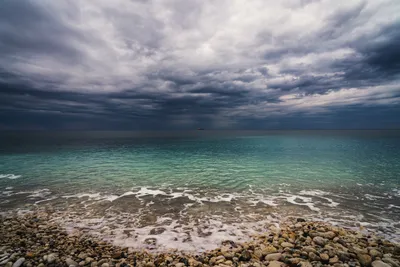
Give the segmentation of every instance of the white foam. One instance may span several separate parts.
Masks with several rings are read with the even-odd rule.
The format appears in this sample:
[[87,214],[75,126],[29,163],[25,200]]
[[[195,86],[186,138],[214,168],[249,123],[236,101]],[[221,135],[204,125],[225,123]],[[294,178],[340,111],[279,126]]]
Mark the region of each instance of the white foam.
[[383,197],[369,194],[365,194],[364,197],[370,200],[384,199],[387,197]]
[[0,179],[17,179],[21,177],[22,177],[22,175],[8,174],[0,174]]
[[[312,203],[312,198],[297,195],[294,195],[286,197],[286,200],[290,203],[297,205],[306,206],[310,208],[310,210],[316,211],[320,211],[320,209],[314,206],[314,203]],[[296,199],[299,199],[303,201],[304,202],[296,202]]]
[[395,196],[396,196],[400,197],[400,189],[394,188],[396,189],[391,190],[394,192]]
[[14,188],[12,187],[7,187],[4,189],[8,190],[12,190]]
[[158,190],[149,189],[146,187],[141,187],[139,191],[135,193],[138,198],[145,196],[152,195],[152,196],[163,195],[168,195],[167,193],[161,190],[156,189]]
[[1,194],[5,196],[9,196],[13,195],[13,191],[5,190],[7,191],[2,191]]
[[314,196],[319,197],[319,198],[327,200],[330,203],[326,204],[324,202],[324,205],[326,205],[330,207],[335,207],[341,204],[339,203],[334,201],[330,198],[324,196],[329,195],[331,193],[320,190],[303,190],[298,193],[302,195]]
[[56,196],[55,196],[45,199],[37,201],[35,201],[35,203],[36,205],[41,203],[44,202],[45,202],[57,199],[59,197]]
[[318,190],[303,190],[298,193],[302,195],[319,196],[323,196],[328,194],[330,194],[324,191]]
[[51,190],[44,188],[46,189],[41,189],[30,192],[31,194],[26,197],[30,198],[43,198],[51,194],[53,194],[49,191]]

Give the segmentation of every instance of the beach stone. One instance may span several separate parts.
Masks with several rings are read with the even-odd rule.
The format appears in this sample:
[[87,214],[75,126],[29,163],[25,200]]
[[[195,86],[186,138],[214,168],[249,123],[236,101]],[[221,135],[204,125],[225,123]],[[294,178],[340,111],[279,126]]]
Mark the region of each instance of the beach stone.
[[297,217],[296,222],[305,222],[307,221],[303,218],[298,218]]
[[25,260],[25,258],[20,258],[11,266],[14,267],[20,267],[23,263]]
[[74,267],[78,266],[78,263],[71,259],[72,258],[67,258],[65,261],[66,264],[71,267],[72,266],[76,266]]
[[154,228],[150,230],[150,235],[158,235],[163,233],[166,229],[162,227],[156,227],[158,228]]
[[42,263],[41,262],[38,266],[37,264],[37,267],[44,267],[46,266]]
[[375,258],[377,257],[381,257],[382,255],[382,253],[375,249],[370,249],[369,254],[371,256]]
[[309,253],[310,252],[316,253],[317,252],[315,248],[311,246],[306,246],[302,248],[302,250]]
[[25,254],[26,258],[33,258],[35,256],[34,253],[29,251],[30,252],[26,252],[26,256]]
[[263,255],[262,250],[260,249],[256,249],[254,252],[254,256],[258,259],[262,259]]
[[239,258],[240,261],[249,261],[251,259],[251,255],[249,251],[247,250],[243,250]]
[[319,236],[324,238],[331,239],[332,239],[337,236],[336,235],[333,231],[327,231],[329,232],[319,233]]
[[233,252],[224,252],[223,255],[225,258],[230,260],[231,259],[235,256]]
[[109,264],[108,263],[104,263],[100,266],[103,267],[109,267]]
[[[183,257],[181,258],[180,258],[179,262],[186,264],[185,265],[185,266],[189,266],[189,262],[187,258]],[[222,257],[223,261],[224,260],[226,259],[222,256],[219,257]]]
[[326,239],[322,238],[324,237],[317,236],[313,238],[313,242],[318,245],[321,246],[325,246],[326,242],[327,243]]
[[10,261],[11,260],[6,258],[0,262],[0,265],[4,265]]
[[319,255],[322,261],[328,261],[329,259],[329,255],[325,253],[322,253]]
[[329,264],[334,264],[339,262],[339,260],[338,256],[335,255],[335,256],[329,259]]
[[300,261],[300,266],[303,267],[313,267],[313,265],[308,261],[302,261],[301,263]]
[[270,261],[278,261],[282,258],[282,254],[280,253],[274,253],[270,254],[269,253],[266,257],[265,255],[265,260]]
[[277,261],[270,261],[268,267],[281,267],[285,264],[283,262]]
[[5,265],[5,267],[12,267],[13,265],[13,263],[11,262],[7,262]]
[[272,245],[268,245],[268,246],[262,249],[262,252],[264,256],[272,253],[276,253],[277,251],[277,249],[273,246]]
[[370,266],[372,261],[371,256],[370,256],[367,254],[358,254],[357,257],[362,267],[363,266]]
[[113,260],[114,259],[118,259],[126,257],[125,256],[124,252],[123,251],[119,251],[115,253],[112,255]]
[[382,261],[378,260],[374,261],[373,261],[371,265],[373,266],[371,267],[390,267],[392,266]]
[[97,265],[98,263],[98,267],[99,266],[103,265],[102,264],[107,262],[107,260],[105,259],[100,259],[102,260],[98,261]]
[[81,252],[78,256],[78,258],[83,259],[84,259],[89,256],[87,254],[82,252],[82,254]]
[[316,254],[317,253],[312,252],[311,251],[308,255],[309,259],[312,261],[318,261],[322,259]]
[[176,262],[175,267],[183,267],[186,265],[184,263],[180,262],[178,263],[177,264]]
[[287,264],[288,262],[290,266],[298,266],[302,259],[300,258],[289,258],[291,259],[286,259],[285,261]]
[[388,264],[392,265],[392,267],[400,267],[400,264],[392,259],[393,258],[385,257],[387,258],[383,258],[383,261],[386,263],[390,263]]
[[281,246],[284,248],[293,248],[294,246],[294,245],[288,242],[285,242],[281,243]]
[[201,262],[194,259],[190,259],[189,262],[190,262],[190,266],[197,267],[203,266],[202,265],[202,263]]
[[46,256],[48,257],[46,258],[48,263],[52,263],[56,260],[57,256],[57,255],[56,253],[52,253]]

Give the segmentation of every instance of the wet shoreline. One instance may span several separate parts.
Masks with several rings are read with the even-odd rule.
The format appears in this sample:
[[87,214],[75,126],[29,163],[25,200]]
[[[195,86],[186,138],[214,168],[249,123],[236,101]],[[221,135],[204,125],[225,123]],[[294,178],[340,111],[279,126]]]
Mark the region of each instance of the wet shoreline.
[[116,246],[78,229],[68,231],[53,219],[52,210],[38,210],[23,214],[12,214],[0,216],[0,235],[3,239],[0,243],[0,266],[86,266],[119,267],[128,266],[151,267],[219,266],[264,267],[303,266],[301,267],[322,266],[348,267],[357,266],[390,267],[398,267],[400,256],[400,244],[392,243],[377,236],[373,233],[362,229],[355,231],[334,226],[328,223],[308,221],[301,218],[293,218],[279,224],[266,224],[263,231],[249,236],[249,240],[242,242],[235,242],[231,240],[225,240],[215,249],[203,252],[188,252],[177,250],[156,251]]

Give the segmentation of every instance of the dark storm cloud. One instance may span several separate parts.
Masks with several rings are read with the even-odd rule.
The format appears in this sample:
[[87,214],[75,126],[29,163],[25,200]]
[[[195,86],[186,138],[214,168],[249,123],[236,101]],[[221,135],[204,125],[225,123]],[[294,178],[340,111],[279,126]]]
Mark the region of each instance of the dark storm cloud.
[[106,0],[88,1],[65,0],[53,1],[8,0],[0,3],[0,128],[69,129],[156,129],[205,127],[210,128],[338,128],[399,127],[400,82],[400,22],[398,18],[400,5],[397,0],[381,1],[324,1],[286,0],[281,2],[260,0],[246,1],[138,1],[118,0],[111,2]]

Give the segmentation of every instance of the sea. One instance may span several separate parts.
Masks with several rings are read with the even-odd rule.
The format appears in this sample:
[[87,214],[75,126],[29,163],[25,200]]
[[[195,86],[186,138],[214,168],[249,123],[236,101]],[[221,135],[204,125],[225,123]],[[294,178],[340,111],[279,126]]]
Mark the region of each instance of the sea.
[[347,228],[374,233],[394,242],[400,242],[400,130],[272,131],[204,131],[128,132],[121,131],[71,132],[0,132],[0,213],[4,215],[12,213],[22,214],[39,209],[46,209],[50,215],[49,220],[59,223],[69,232],[81,231],[119,246],[156,251],[174,250],[189,251],[203,251],[215,248],[224,240],[243,242],[273,226],[293,218],[323,221]]

